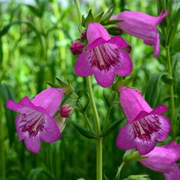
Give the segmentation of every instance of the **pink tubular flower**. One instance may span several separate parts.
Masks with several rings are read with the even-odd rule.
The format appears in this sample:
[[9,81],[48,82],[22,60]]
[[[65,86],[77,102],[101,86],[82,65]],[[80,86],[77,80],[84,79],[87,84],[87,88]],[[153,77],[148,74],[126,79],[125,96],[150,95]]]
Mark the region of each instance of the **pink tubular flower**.
[[150,46],[153,45],[154,47],[154,57],[158,57],[160,48],[159,43],[159,36],[156,27],[168,14],[169,11],[167,10],[163,15],[163,9],[161,13],[158,17],[154,17],[143,13],[130,11],[126,11],[119,14],[111,17],[111,20],[125,20],[116,24],[120,29],[133,36],[143,39],[145,44]]
[[84,44],[80,41],[74,41],[70,47],[69,47],[71,51],[71,52],[73,55],[77,55],[81,54],[84,50],[85,44]]
[[125,114],[126,115],[128,120],[127,119],[128,124],[121,128],[119,132],[119,134],[116,141],[116,145],[121,149],[128,150],[137,147],[138,152],[143,155],[148,153],[153,150],[156,144],[157,140],[160,141],[164,141],[168,134],[170,130],[170,124],[168,119],[164,116],[159,116],[162,114],[168,111],[168,110],[164,105],[160,105],[153,110],[151,108],[139,93],[132,89],[124,87],[125,86],[120,85],[119,87],[120,95],[120,102]]
[[159,147],[155,147],[150,153],[146,154],[143,156],[141,157],[147,157],[149,158],[144,158],[138,161],[146,167],[152,170],[164,173],[165,179],[168,180],[179,180],[180,178],[180,171],[178,166],[175,162],[180,158],[180,144],[176,145],[177,144],[173,141],[170,142],[170,143],[164,146]]
[[40,141],[41,139],[46,142],[51,143],[58,140],[59,139],[61,135],[58,127],[53,117],[58,109],[60,105],[63,96],[62,89],[63,88],[59,89],[49,88],[43,91],[30,101],[28,97],[24,97],[19,104],[10,99],[8,100],[6,105],[8,109],[10,109],[19,113],[20,113],[16,118],[15,120],[16,128],[17,133],[20,141],[24,139],[25,143],[26,146],[28,150],[33,152],[34,153],[38,153],[40,148]]
[[96,80],[99,85],[105,88],[111,86],[113,82],[115,77],[115,73],[121,76],[125,76],[131,73],[132,69],[132,63],[130,58],[127,52],[121,49],[126,47],[127,45],[125,41],[120,37],[116,37],[110,38],[110,37],[108,33],[104,27],[98,23],[90,22],[87,29],[87,37],[89,45],[85,48],[89,51],[84,52],[79,56],[75,65],[75,71],[78,76],[89,76],[93,74],[94,74]]

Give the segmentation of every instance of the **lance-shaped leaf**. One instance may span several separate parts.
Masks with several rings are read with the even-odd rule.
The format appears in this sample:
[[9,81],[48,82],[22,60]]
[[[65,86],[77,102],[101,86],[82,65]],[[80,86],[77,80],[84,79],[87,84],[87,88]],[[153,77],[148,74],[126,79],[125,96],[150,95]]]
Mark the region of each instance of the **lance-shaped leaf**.
[[94,135],[88,130],[79,124],[74,121],[70,120],[67,120],[72,123],[77,130],[85,137],[91,139],[93,139],[97,137]]
[[41,172],[42,173],[50,180],[54,180],[54,179],[50,172],[46,169],[39,167],[35,169],[32,169],[28,175],[27,180],[38,180],[38,176]]
[[174,14],[172,19],[171,22],[170,27],[168,33],[166,45],[167,43],[167,46],[170,46],[172,42],[174,42],[175,37],[177,29],[180,16],[180,8],[178,8],[178,9],[175,14]]
[[124,116],[122,117],[118,120],[114,122],[114,123],[110,125],[104,133],[100,135],[100,137],[104,137],[112,133],[125,118],[126,120],[126,117]]

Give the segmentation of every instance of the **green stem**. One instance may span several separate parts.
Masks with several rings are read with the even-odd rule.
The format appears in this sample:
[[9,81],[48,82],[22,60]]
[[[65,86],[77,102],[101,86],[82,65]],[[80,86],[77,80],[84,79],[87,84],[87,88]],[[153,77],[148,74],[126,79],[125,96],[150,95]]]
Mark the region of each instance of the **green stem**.
[[[58,5],[56,1],[54,1],[53,4],[53,8],[55,16],[58,21],[57,26],[58,24],[58,28],[60,28],[58,31],[59,36],[59,40],[60,42],[64,41],[64,32],[60,29],[62,28],[61,17],[59,12]],[[61,45],[60,50],[61,67],[64,71],[66,68],[66,63],[65,59],[66,57],[65,46],[63,45]]]
[[120,180],[120,175],[123,165],[124,167],[125,162],[122,162],[120,166],[119,168],[118,166],[118,171],[116,175],[116,178]]
[[[174,94],[173,85],[171,82],[170,87],[170,98],[171,114],[171,124],[173,136],[173,140],[176,141],[176,133],[175,118],[175,114],[174,99]],[[171,63],[170,57],[169,46],[167,46],[166,49],[166,53],[168,64],[168,69],[170,76],[172,76],[172,72]]]
[[86,114],[86,112],[83,113],[83,114],[89,128],[93,135],[94,134],[95,136],[95,134],[91,126],[88,118]]
[[[91,83],[90,76],[89,76],[87,77],[86,78],[87,86],[90,98],[90,100],[92,107],[95,120],[96,130],[97,137],[98,136],[101,134],[100,123],[98,114],[94,99]],[[96,155],[97,155],[96,163],[97,173],[96,171],[97,176],[97,180],[102,180],[102,138],[98,137],[96,138],[97,151]]]
[[2,118],[3,114],[3,103],[2,98],[0,93],[0,147],[2,148],[0,148],[1,164],[1,170],[2,180],[6,180],[6,176],[5,163],[4,147],[3,130],[4,132],[3,123],[3,116]]
[[111,106],[109,107],[108,108],[105,121],[104,126],[102,132],[103,133],[106,129],[109,115],[111,108]]
[[[75,2],[78,13],[79,22],[80,24],[81,22],[81,17],[82,19],[81,11],[80,7],[79,0],[74,0],[74,2]],[[82,28],[81,24],[80,25],[80,29],[82,32]]]

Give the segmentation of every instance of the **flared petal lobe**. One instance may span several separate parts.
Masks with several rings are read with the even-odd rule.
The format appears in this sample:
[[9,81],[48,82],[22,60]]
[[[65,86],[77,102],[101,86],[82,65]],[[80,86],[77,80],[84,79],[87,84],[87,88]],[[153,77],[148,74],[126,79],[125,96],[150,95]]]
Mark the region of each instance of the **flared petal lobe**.
[[18,134],[19,140],[20,141],[24,139],[25,144],[28,150],[33,152],[34,153],[38,153],[40,148],[40,141],[41,139],[46,142],[53,142],[57,140],[58,140],[61,135],[59,131],[59,129],[53,117],[60,105],[63,95],[61,91],[61,89],[56,89],[50,88],[43,91],[39,94],[31,101],[26,97],[23,98],[20,103],[17,103],[10,99],[7,102],[6,107],[19,113],[20,113],[16,118],[15,120],[16,128]]
[[145,44],[152,46],[153,44],[155,52],[154,53],[154,57],[157,57],[159,54],[159,38],[156,27],[168,14],[169,11],[168,10],[163,14],[162,12],[159,17],[154,17],[143,13],[131,11],[125,11],[117,15],[111,17],[111,20],[124,20],[121,22],[117,23],[117,25],[120,29],[129,34],[136,37],[143,39]]
[[159,147],[155,147],[150,153],[146,154],[143,156],[141,157],[147,157],[149,158],[144,158],[138,161],[146,167],[152,170],[164,173],[165,179],[168,180],[179,180],[180,177],[179,168],[175,162],[180,158],[179,150],[180,148],[180,144],[176,145],[174,141],[171,141],[170,143],[164,146]]
[[119,86],[120,98],[120,102],[124,112],[128,119],[127,122],[129,123],[122,128],[121,128],[118,135],[116,143],[119,148],[121,149],[128,150],[137,147],[138,152],[143,155],[148,153],[153,150],[156,144],[157,140],[162,141],[164,141],[168,134],[170,130],[170,124],[168,119],[164,116],[159,116],[163,113],[167,111],[167,108],[163,105],[161,105],[154,109],[154,112],[140,94],[134,90],[121,85]]
[[[75,71],[78,76],[88,76],[92,74],[94,74],[98,84],[103,87],[105,88],[111,86],[114,80],[115,74],[115,73],[121,76],[125,76],[131,73],[132,69],[132,62],[130,58],[130,57],[126,51],[122,50],[123,47],[124,49],[127,45],[125,41],[120,37],[115,37],[111,39],[106,30],[103,26],[97,23],[90,22],[89,27],[88,25],[89,30],[87,30],[87,36],[89,44],[86,48],[88,51],[81,54],[77,60],[76,64],[75,65]],[[97,27],[97,32],[96,30]]]

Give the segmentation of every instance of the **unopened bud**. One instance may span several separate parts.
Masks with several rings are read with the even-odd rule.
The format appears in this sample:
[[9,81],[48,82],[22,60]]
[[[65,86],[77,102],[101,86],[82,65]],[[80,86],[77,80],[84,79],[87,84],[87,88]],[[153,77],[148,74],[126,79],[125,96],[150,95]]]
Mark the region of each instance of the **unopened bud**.
[[141,95],[142,95],[141,91],[138,89],[136,89],[136,92]]
[[82,40],[86,40],[87,39],[86,32],[84,30],[81,34],[81,38]]
[[115,26],[113,27],[111,27],[107,28],[107,30],[109,34],[117,36],[122,34],[124,32],[122,30]]
[[66,125],[66,118],[62,117],[61,116],[60,114],[58,115],[54,118],[56,123],[58,127],[60,132],[61,132],[61,134],[64,129]]
[[76,101],[75,99],[70,99],[66,101],[60,109],[60,113],[61,117],[70,117],[74,110],[75,105]]
[[77,55],[81,54],[84,50],[85,44],[84,44],[80,41],[74,41],[70,47],[69,47],[71,51],[71,52],[73,55]]
[[123,161],[126,163],[129,163],[134,161],[138,161],[140,159],[141,155],[140,153],[136,151],[137,152],[133,152],[135,151],[135,147],[134,149],[128,150],[126,152],[123,157]]
[[124,50],[128,53],[130,53],[132,48],[131,45],[126,42],[127,46],[125,48],[121,48]]
[[150,180],[148,175],[132,175],[127,178],[123,180]]

